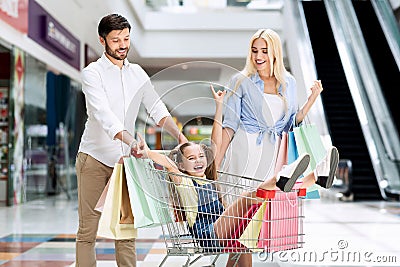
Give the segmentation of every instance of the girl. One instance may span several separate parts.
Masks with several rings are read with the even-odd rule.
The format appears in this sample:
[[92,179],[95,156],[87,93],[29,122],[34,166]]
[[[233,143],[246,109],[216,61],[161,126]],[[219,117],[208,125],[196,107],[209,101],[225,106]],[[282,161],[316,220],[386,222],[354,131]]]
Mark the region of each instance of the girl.
[[[138,153],[165,167],[170,174],[171,179],[176,187],[181,203],[186,212],[186,218],[191,232],[199,241],[201,246],[212,252],[216,248],[226,246],[227,242],[239,225],[239,221],[245,214],[251,205],[255,203],[256,195],[256,190],[242,193],[235,201],[225,208],[220,199],[213,182],[217,179],[217,171],[214,158],[218,155],[221,143],[222,133],[221,123],[223,99],[227,91],[215,91],[211,85],[211,90],[216,103],[216,110],[211,137],[212,143],[211,148],[203,144],[188,142],[180,145],[171,151],[168,157],[157,152],[149,149],[142,136],[138,134],[140,141]],[[274,190],[277,186],[287,192],[291,190],[298,177],[304,172],[308,165],[310,159],[309,155],[303,154],[296,161],[282,169],[277,176],[268,179],[260,184],[258,188],[269,190]],[[252,262],[251,254],[242,254],[238,261],[238,266],[251,266]],[[233,266],[235,261],[229,260],[226,266]]]

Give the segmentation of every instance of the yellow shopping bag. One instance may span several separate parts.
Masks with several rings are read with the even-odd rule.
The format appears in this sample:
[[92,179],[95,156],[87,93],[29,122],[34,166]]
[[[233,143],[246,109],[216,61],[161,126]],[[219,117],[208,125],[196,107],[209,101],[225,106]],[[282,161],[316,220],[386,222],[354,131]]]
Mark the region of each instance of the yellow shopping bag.
[[266,210],[267,204],[266,206],[267,201],[264,201],[254,215],[249,223],[244,230],[238,241],[242,244],[247,248],[253,251],[258,251],[257,246],[263,220]]
[[133,222],[129,224],[121,224],[120,221],[121,217],[127,217],[131,216],[133,219],[129,198],[129,194],[124,173],[124,164],[116,163],[109,181],[105,189],[107,191],[102,194],[104,201],[104,205],[102,205],[102,197],[99,200],[97,210],[101,210],[100,207],[102,206],[102,212],[100,218],[97,236],[118,240],[125,239],[137,238],[137,231],[134,227]]

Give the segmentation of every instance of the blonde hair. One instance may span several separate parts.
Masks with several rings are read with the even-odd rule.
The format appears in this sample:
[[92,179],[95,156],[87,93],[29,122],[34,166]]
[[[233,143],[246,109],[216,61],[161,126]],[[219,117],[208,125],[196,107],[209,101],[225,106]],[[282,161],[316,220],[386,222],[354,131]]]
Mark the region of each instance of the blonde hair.
[[236,82],[233,92],[235,92],[240,85],[243,80],[244,79],[249,77],[257,72],[257,70],[252,60],[252,48],[253,44],[256,39],[262,39],[266,42],[268,50],[268,54],[270,65],[270,76],[275,76],[276,80],[277,78],[276,93],[281,84],[284,93],[286,89],[285,79],[287,71],[284,65],[283,60],[283,56],[282,45],[281,40],[278,34],[274,31],[270,29],[258,29],[253,35],[250,40],[249,45],[248,54],[246,60],[246,64],[244,68],[241,72],[243,74],[242,78],[239,78]]

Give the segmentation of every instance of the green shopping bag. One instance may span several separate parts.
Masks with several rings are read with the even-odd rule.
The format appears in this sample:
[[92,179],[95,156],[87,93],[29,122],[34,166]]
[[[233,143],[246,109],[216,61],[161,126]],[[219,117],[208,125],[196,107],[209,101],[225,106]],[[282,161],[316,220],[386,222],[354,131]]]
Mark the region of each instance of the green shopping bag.
[[[294,136],[297,149],[299,155],[307,152],[310,156],[310,163],[308,167],[305,172],[305,175],[315,170],[316,165],[323,159],[326,154],[326,149],[322,141],[321,137],[315,124],[304,124],[300,126],[293,128]],[[319,185],[316,184],[307,188],[307,198],[320,198],[319,194],[317,190],[321,188]]]
[[169,212],[168,201],[166,196],[165,188],[162,184],[162,177],[159,176],[153,166],[151,165],[152,161],[148,159],[138,159],[134,157],[124,157],[124,162],[126,177],[134,219],[134,228],[154,227],[165,223],[172,222]]
[[317,128],[314,124],[306,124],[301,126],[293,128],[298,154],[300,155],[303,153],[308,153],[310,156],[310,163],[306,171],[308,173],[314,170],[318,162],[322,160],[326,154],[326,149],[323,143],[320,135]]

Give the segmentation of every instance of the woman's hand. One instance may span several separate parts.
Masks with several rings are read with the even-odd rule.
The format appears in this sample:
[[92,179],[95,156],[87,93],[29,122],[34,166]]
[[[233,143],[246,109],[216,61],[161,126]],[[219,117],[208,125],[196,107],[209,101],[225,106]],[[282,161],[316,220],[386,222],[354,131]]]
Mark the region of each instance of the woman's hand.
[[309,111],[319,95],[320,95],[323,90],[321,80],[315,80],[313,84],[310,89],[311,91],[311,93],[308,98],[306,102],[296,115],[296,125],[299,125],[304,119],[307,115]]
[[321,80],[315,80],[313,84],[310,89],[311,91],[311,95],[309,97],[309,101],[310,99],[313,103],[319,95],[320,95],[323,90],[323,89],[322,85]]

